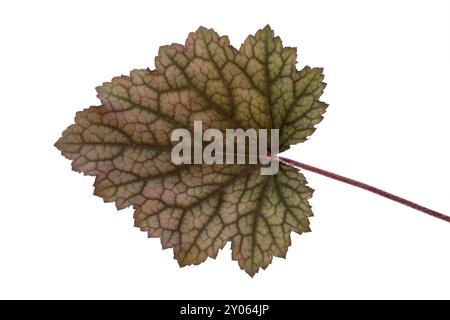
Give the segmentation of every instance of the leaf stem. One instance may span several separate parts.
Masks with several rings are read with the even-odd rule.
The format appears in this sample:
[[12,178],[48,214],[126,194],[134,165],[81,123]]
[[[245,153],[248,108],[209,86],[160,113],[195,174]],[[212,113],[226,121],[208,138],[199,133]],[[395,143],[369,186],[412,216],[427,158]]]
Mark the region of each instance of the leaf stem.
[[408,200],[385,191],[375,187],[362,182],[339,175],[316,167],[283,157],[277,156],[276,158],[283,163],[294,167],[299,168],[319,174],[335,180],[340,181],[345,183],[368,191],[374,193],[378,195],[397,202],[417,210],[434,217],[445,221],[450,222],[450,216],[443,214]]

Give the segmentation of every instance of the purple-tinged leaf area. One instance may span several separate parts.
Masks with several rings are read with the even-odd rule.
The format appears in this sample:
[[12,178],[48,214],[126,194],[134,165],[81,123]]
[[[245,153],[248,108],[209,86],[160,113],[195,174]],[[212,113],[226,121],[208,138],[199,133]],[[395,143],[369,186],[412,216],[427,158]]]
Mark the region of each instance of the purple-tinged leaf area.
[[203,129],[216,128],[222,131],[235,128],[280,129],[280,151],[288,150],[289,146],[304,141],[312,134],[328,105],[318,100],[324,89],[322,69],[306,67],[296,70],[296,49],[282,46],[281,40],[268,26],[247,38],[238,50],[231,46],[228,37],[219,35],[211,29],[200,28],[188,36],[185,45],[175,44],[161,47],[155,60],[156,70],[133,70],[130,75],[117,77],[97,88],[100,105],[91,107],[77,113],[73,124],[66,129],[55,145],[72,163],[73,170],[95,176],[94,193],[106,202],[115,202],[118,209],[134,207],[135,226],[148,233],[149,237],[160,237],[163,248],[173,248],[175,258],[181,266],[200,264],[209,257],[214,258],[229,240],[232,245],[232,257],[251,276],[268,266],[274,257],[284,257],[291,242],[290,231],[300,233],[310,231],[308,217],[313,215],[308,201],[313,191],[299,171],[282,163],[277,175],[265,176],[260,174],[260,165],[200,164],[186,164],[176,165],[171,162],[172,143],[169,137],[174,129],[185,128],[192,132],[194,121],[202,121]]

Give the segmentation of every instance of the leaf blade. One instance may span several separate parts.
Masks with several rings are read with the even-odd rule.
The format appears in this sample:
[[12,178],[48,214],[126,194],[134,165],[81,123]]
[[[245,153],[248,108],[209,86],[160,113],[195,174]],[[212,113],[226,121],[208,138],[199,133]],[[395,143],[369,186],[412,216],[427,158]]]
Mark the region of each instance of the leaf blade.
[[169,140],[173,129],[184,128],[192,132],[194,120],[202,120],[204,129],[215,128],[223,132],[230,128],[280,129],[280,149],[285,151],[290,145],[303,141],[315,130],[314,126],[321,120],[327,105],[319,100],[324,88],[322,69],[305,67],[301,72],[296,69],[296,49],[283,47],[280,38],[275,36],[271,28],[267,26],[247,38],[239,50],[231,46],[227,37],[218,35],[214,30],[201,27],[187,38],[185,45],[175,44],[161,47],[155,60],[156,70],[133,70],[129,76],[117,77],[96,88],[101,105],[78,112],[74,124],[67,128],[55,145],[72,163],[73,170],[95,176],[94,193],[106,202],[114,202],[119,210],[133,205],[135,226],[148,233],[149,237],[160,237],[163,248],[172,248],[180,266],[200,264],[209,257],[214,258],[229,240],[232,244],[232,257],[251,276],[268,266],[274,256],[285,257],[290,243],[290,232],[302,233],[310,231],[308,218],[313,215],[308,200],[313,192],[303,175],[294,169],[281,163],[279,173],[273,176],[260,176],[260,165],[205,165],[174,165],[169,158],[174,143]]

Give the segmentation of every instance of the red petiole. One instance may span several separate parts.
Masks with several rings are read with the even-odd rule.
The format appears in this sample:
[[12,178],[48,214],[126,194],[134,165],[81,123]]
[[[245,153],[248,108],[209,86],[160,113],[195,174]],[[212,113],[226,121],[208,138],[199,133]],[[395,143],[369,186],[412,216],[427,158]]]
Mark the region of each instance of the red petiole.
[[283,157],[277,156],[276,158],[283,163],[294,167],[299,168],[319,174],[348,184],[368,191],[389,199],[410,207],[434,217],[445,221],[450,222],[450,216],[443,214],[408,200],[385,191],[375,187],[359,181],[355,180],[330,172],[316,167]]

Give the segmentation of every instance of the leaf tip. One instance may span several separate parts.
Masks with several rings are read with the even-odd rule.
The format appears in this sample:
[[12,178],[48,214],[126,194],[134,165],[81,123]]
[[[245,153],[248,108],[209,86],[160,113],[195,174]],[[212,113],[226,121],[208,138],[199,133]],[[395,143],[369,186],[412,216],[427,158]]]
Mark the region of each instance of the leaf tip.
[[266,32],[273,32],[273,30],[270,25],[271,24],[266,24],[262,30]]

